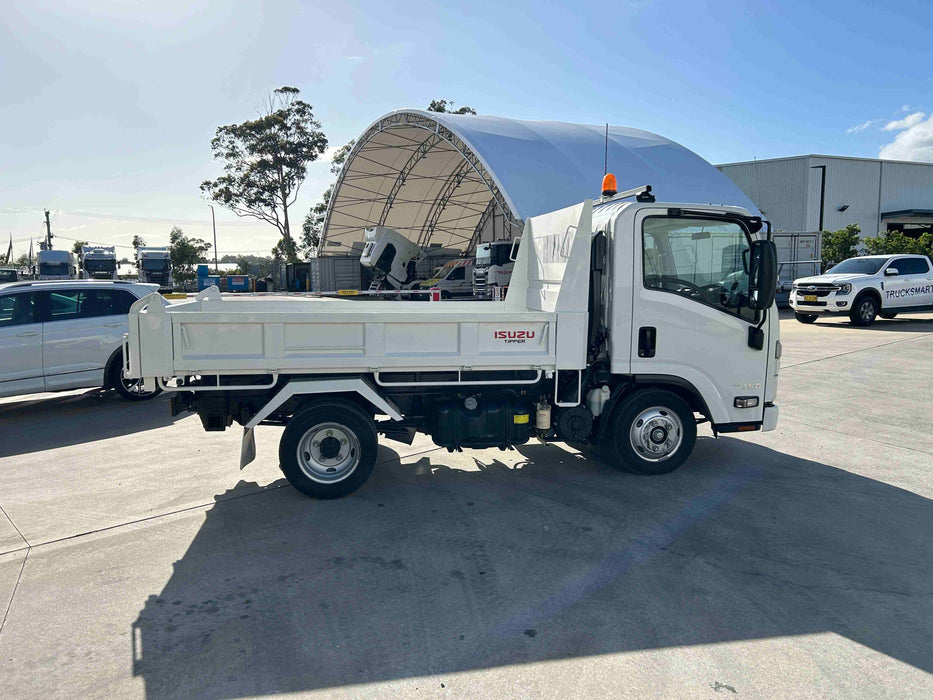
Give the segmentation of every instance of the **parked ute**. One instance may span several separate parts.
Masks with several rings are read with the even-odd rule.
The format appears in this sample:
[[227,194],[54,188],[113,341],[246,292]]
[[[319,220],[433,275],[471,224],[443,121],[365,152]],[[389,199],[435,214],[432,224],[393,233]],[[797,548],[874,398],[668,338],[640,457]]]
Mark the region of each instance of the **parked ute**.
[[526,219],[507,298],[500,302],[454,301],[443,303],[364,301],[334,303],[311,300],[235,300],[208,288],[190,302],[164,307],[155,296],[135,302],[130,311],[127,376],[172,391],[172,413],[197,412],[206,430],[222,431],[235,422],[244,425],[241,466],[255,458],[254,428],[261,425],[285,425],[279,448],[279,465],[292,485],[307,495],[331,499],[354,491],[372,474],[377,454],[377,434],[411,444],[416,431],[431,435],[435,443],[450,450],[518,446],[533,438],[600,445],[614,465],[639,474],[666,474],[686,462],[695,444],[698,422],[709,421],[715,433],[775,429],[779,413],[775,401],[780,352],[778,314],[773,302],[777,272],[776,252],[766,223],[743,208],[720,205],[655,202],[647,187]]
[[880,316],[885,319],[894,319],[899,313],[933,311],[933,266],[926,255],[874,255],[851,258],[839,263],[821,275],[801,278],[794,281],[790,299],[797,321],[807,324],[812,323],[822,314],[847,315],[854,326],[869,326]]
[[159,393],[159,389],[145,390],[140,381],[123,378],[122,339],[127,330],[127,313],[131,305],[139,299],[158,291],[158,285],[100,281],[45,281],[0,284],[0,397],[94,387],[111,387],[128,400],[145,400]]

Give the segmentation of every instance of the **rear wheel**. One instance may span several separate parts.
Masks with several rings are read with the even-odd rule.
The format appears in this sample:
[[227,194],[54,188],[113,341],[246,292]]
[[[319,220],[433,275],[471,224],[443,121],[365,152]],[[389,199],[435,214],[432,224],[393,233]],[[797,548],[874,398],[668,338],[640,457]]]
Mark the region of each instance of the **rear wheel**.
[[122,374],[123,364],[121,357],[117,357],[113,362],[111,366],[109,380],[109,385],[117,391],[120,396],[127,400],[134,401],[143,401],[153,398],[161,393],[161,389],[157,387],[152,391],[145,391],[142,379],[130,379],[124,378]]
[[817,314],[807,314],[803,313],[795,312],[795,319],[799,322],[805,324],[810,324],[814,323],[817,319]]
[[309,496],[324,499],[338,498],[353,492],[366,481],[374,469],[378,447],[376,431],[372,419],[353,403],[340,401],[320,401],[296,414],[289,422],[282,436],[279,447],[280,467],[288,480],[296,489]]
[[878,315],[882,318],[888,320],[894,319],[897,315],[897,312],[882,312]]
[[869,326],[874,322],[879,310],[879,305],[873,296],[866,295],[856,299],[854,304],[850,313],[850,321],[852,325],[861,326]]
[[696,439],[696,423],[691,409],[684,400],[672,392],[662,389],[644,389],[631,393],[614,409],[607,427],[607,439],[609,455],[615,466],[640,475],[657,475],[672,472],[684,463],[692,452]]

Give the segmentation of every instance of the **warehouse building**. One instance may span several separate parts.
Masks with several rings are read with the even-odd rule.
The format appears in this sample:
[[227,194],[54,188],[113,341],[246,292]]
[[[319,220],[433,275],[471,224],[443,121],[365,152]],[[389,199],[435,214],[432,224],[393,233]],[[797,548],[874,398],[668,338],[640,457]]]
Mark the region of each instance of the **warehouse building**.
[[918,236],[925,232],[933,232],[933,163],[927,163],[817,155],[811,155],[723,164],[716,167],[728,177],[754,202],[777,231],[834,231],[853,223],[860,225],[863,237],[876,235],[879,231],[900,230],[906,234]]

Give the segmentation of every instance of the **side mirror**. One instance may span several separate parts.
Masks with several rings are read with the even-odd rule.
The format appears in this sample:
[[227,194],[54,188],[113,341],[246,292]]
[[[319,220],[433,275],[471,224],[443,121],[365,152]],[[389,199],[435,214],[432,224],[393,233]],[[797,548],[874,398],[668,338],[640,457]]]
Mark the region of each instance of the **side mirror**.
[[889,267],[885,269],[884,274],[886,276],[898,276],[899,272],[897,268],[891,267]]
[[750,300],[749,306],[756,310],[765,310],[770,308],[774,302],[776,291],[778,269],[776,245],[773,241],[762,240],[752,242],[750,254],[751,263],[750,268],[750,287],[755,293]]

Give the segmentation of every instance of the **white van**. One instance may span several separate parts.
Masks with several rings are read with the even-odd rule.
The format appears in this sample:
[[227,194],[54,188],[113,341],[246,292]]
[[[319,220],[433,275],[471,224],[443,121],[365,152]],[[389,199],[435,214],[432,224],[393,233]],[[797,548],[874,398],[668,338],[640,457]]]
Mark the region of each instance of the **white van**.
[[[461,258],[450,261],[440,268],[431,279],[415,282],[408,289],[416,289],[427,290],[436,288],[440,290],[441,298],[446,299],[471,296],[473,292],[473,269],[474,263],[473,259]],[[414,298],[423,296],[419,295]]]

